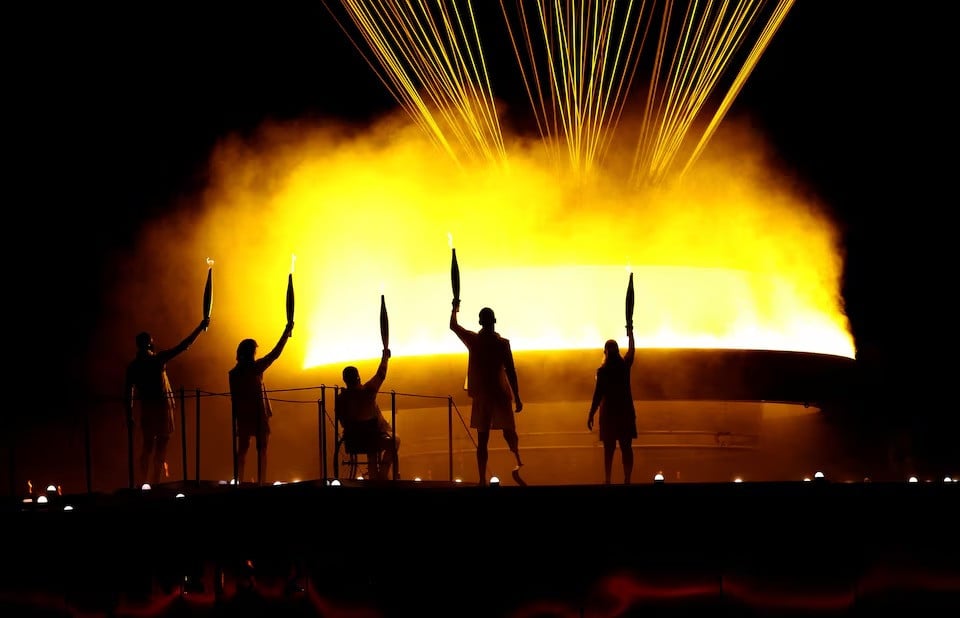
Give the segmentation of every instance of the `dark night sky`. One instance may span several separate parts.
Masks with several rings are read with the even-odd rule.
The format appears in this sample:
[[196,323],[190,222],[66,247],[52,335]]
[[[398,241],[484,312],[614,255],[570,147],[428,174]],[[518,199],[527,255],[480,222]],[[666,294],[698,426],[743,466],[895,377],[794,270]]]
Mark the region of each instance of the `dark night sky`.
[[[392,106],[392,100],[332,22],[321,1],[256,3],[139,3],[125,7],[76,5],[38,8],[7,20],[13,49],[7,55],[8,148],[16,197],[8,197],[8,299],[30,299],[12,304],[10,353],[15,352],[14,391],[52,382],[74,390],[78,367],[96,360],[97,343],[89,335],[110,258],[133,244],[138,226],[204,185],[203,167],[213,143],[230,132],[254,130],[264,119],[290,119],[319,115],[366,117]],[[953,36],[938,3],[895,3],[798,1],[730,113],[748,113],[775,145],[780,154],[842,218],[848,256],[843,294],[861,354],[898,394],[881,398],[898,406],[921,386],[925,400],[953,408],[940,384],[946,364],[932,356],[952,350],[952,254],[944,250],[952,199],[954,124],[947,51]]]

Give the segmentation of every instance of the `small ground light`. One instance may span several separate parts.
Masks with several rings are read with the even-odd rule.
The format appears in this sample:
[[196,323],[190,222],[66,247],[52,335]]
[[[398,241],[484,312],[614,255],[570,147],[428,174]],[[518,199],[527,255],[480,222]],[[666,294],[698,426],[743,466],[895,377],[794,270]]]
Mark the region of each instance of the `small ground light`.
[[65,511],[70,511],[74,510],[74,508],[73,506],[68,504],[69,505],[65,505],[63,509]]
[[455,484],[456,483],[462,483],[462,479],[458,477],[454,479]]
[[810,482],[812,479],[809,477],[804,477],[803,480],[805,482]]
[[52,493],[56,493],[57,491],[57,487],[52,484],[47,486],[46,491]]
[[911,483],[918,483],[919,481],[917,477],[915,476],[911,476],[908,478],[908,482]]
[[743,482],[742,478],[738,477],[736,477],[733,482],[736,483],[741,483]]
[[824,473],[820,471],[817,471],[814,476],[814,478],[819,479],[823,479],[824,477]]
[[664,476],[663,474],[658,472],[654,476],[653,481],[654,479],[654,482],[662,483],[664,480]]
[[950,476],[946,476],[943,481],[945,483],[949,483],[953,482],[953,480]]
[[149,483],[145,483],[141,486],[141,490],[146,491],[153,489]]
[[500,481],[499,477],[495,476],[491,476],[489,481],[491,485],[499,485]]
[[180,499],[181,499],[185,498],[185,494],[181,493],[177,493],[179,494],[176,494],[175,498]]
[[416,482],[420,482],[422,480],[421,477],[417,476],[416,478],[415,476],[413,480]]
[[37,503],[39,504],[46,503],[48,502],[48,498],[44,495],[40,495],[37,499]]
[[331,486],[341,486],[341,482],[337,479],[333,479],[330,483]]

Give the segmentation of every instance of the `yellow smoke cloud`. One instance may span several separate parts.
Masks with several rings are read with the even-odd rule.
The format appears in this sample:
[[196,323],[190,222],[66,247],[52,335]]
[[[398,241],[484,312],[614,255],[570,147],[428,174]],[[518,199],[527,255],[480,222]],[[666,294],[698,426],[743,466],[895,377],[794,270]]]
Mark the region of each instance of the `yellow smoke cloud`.
[[165,289],[191,287],[196,270],[198,299],[208,256],[214,258],[214,330],[235,340],[256,336],[264,354],[283,330],[286,278],[295,254],[296,330],[285,354],[304,367],[379,357],[379,301],[384,293],[390,317],[390,345],[395,356],[463,352],[462,345],[447,328],[451,300],[449,234],[458,253],[462,281],[461,324],[475,328],[478,309],[488,305],[496,310],[499,330],[513,341],[514,350],[600,348],[606,338],[624,339],[624,300],[629,268],[634,273],[636,294],[634,323],[638,346],[776,349],[854,356],[854,346],[839,290],[844,262],[837,232],[826,211],[787,176],[774,170],[760,140],[737,129],[720,132],[694,171],[679,182],[641,189],[625,181],[625,157],[588,176],[559,173],[536,142],[512,138],[507,146],[509,165],[455,163],[406,120],[391,117],[364,131],[333,123],[268,125],[252,139],[228,138],[213,152],[200,214],[180,214],[154,227],[139,246],[142,256],[164,250],[164,266],[149,276]]

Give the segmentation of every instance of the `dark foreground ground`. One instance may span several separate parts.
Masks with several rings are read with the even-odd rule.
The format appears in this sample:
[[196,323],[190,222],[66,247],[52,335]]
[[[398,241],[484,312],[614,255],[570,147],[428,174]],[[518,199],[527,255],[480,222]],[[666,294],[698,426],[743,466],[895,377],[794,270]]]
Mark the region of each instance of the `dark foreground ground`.
[[399,481],[380,484],[360,481],[338,486],[312,482],[257,488],[209,484],[165,485],[153,490],[52,497],[48,504],[4,502],[0,616],[317,616],[332,617],[427,616],[502,617],[955,615],[960,608],[960,483],[831,483],[824,481],[785,483],[649,484],[629,486],[477,486]]

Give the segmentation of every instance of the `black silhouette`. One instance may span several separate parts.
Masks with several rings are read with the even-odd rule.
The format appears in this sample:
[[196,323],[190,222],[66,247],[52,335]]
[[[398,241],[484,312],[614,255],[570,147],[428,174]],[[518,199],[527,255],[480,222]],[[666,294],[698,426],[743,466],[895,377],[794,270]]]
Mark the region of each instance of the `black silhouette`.
[[238,345],[236,357],[237,363],[229,372],[229,380],[234,428],[236,437],[236,479],[239,484],[244,478],[246,457],[251,438],[255,438],[257,454],[257,484],[263,484],[266,475],[267,461],[267,450],[270,431],[269,419],[272,415],[271,405],[263,382],[263,374],[279,357],[292,333],[293,323],[288,322],[278,342],[270,352],[261,358],[255,358],[258,345],[254,339],[245,339]]
[[519,441],[515,423],[513,404],[517,413],[521,412],[523,406],[519,393],[518,380],[509,340],[500,336],[494,329],[496,321],[494,311],[487,306],[479,312],[480,332],[473,332],[459,325],[457,321],[459,302],[455,300],[448,327],[460,338],[469,351],[466,389],[472,401],[470,426],[478,431],[477,458],[480,485],[485,485],[490,429],[500,429],[509,448],[516,458],[514,477],[521,484],[525,484],[519,478],[519,469],[523,464],[520,457],[518,445]]
[[[156,483],[170,475],[166,456],[170,437],[174,430],[174,417],[176,406],[176,399],[171,387],[166,368],[168,362],[189,348],[196,339],[209,325],[209,318],[204,318],[196,328],[183,340],[172,348],[158,351],[154,340],[149,332],[141,332],[135,338],[137,350],[136,355],[127,367],[124,394],[127,416],[128,429],[132,438],[134,419],[134,400],[140,400],[141,420],[142,448],[140,460],[140,473],[144,482]],[[154,464],[151,470],[151,458]]]
[[625,485],[630,483],[634,464],[632,441],[637,437],[636,416],[630,381],[630,373],[635,354],[635,344],[632,326],[627,326],[628,349],[626,354],[621,357],[619,347],[615,340],[608,340],[604,347],[604,362],[597,370],[595,387],[587,423],[588,429],[592,431],[594,418],[599,409],[599,434],[604,450],[604,463],[605,483],[610,484],[613,455],[617,444],[620,446]]
[[396,461],[399,444],[391,426],[382,413],[377,402],[377,395],[386,377],[389,359],[391,355],[389,348],[384,348],[379,366],[374,376],[366,382],[362,382],[358,369],[354,365],[343,368],[342,375],[346,387],[337,394],[336,410],[344,430],[343,443],[349,453],[363,453],[367,454],[370,476],[375,479],[388,479]]

